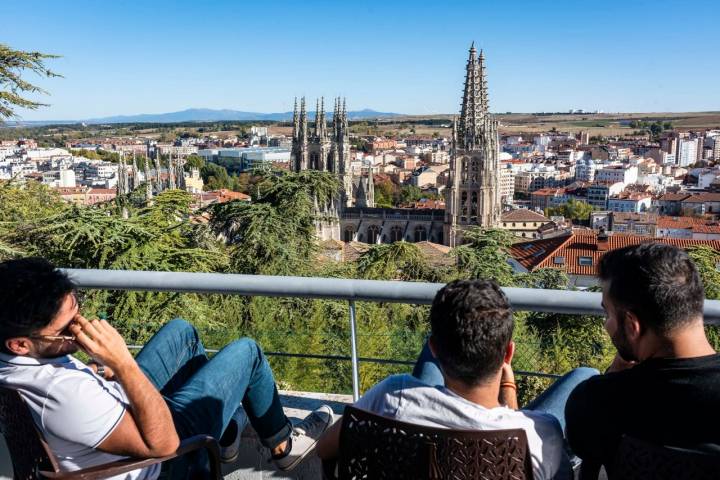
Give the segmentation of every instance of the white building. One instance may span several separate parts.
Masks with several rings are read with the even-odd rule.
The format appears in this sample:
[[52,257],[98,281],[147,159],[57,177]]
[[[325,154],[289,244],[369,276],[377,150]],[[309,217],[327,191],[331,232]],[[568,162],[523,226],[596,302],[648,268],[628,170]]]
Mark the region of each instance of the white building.
[[677,165],[684,167],[696,163],[698,150],[698,138],[681,138],[678,143],[677,158]]
[[606,166],[598,170],[595,175],[595,181],[599,183],[610,183],[608,184],[621,183],[627,185],[636,183],[638,178],[638,170],[637,166],[619,165],[612,165],[610,166]]
[[598,167],[594,160],[590,158],[585,158],[578,161],[575,166],[575,180],[580,181],[593,182],[595,177],[595,173]]
[[59,178],[58,187],[76,187],[76,179],[74,170],[68,169],[64,169],[59,171]]
[[625,195],[617,197],[612,197],[608,198],[608,204],[607,209],[616,212],[624,212],[639,213],[648,211],[651,207],[652,199],[650,195],[639,194],[635,195]]
[[501,204],[511,204],[513,203],[515,188],[515,178],[516,174],[511,164],[500,164],[500,190]]

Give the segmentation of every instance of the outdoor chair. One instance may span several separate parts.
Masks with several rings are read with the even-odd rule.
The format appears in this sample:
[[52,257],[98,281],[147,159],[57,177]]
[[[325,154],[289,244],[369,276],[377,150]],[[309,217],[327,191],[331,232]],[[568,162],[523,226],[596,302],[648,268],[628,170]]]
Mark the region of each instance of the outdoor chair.
[[200,449],[206,449],[210,460],[211,478],[220,480],[219,448],[216,440],[209,436],[199,435],[183,440],[175,453],[164,457],[141,459],[127,459],[70,472],[61,472],[56,459],[36,427],[29,410],[18,393],[11,389],[0,387],[0,429],[6,441],[12,461],[15,480],[25,480],[43,478],[70,480],[91,480],[105,478],[166,461]]
[[336,478],[340,480],[359,479],[429,480],[442,479],[468,480],[473,479],[497,479],[532,480],[532,470],[526,434],[523,429],[485,431],[467,430],[454,430],[421,426],[386,418],[348,405],[344,410],[340,438],[340,451],[337,466],[326,462],[323,466],[326,478]]
[[699,446],[693,449],[655,445],[643,440],[625,436],[621,441],[611,469],[608,469],[608,479],[613,480],[628,480],[643,479],[666,480],[708,480],[720,478],[720,446],[714,445]]

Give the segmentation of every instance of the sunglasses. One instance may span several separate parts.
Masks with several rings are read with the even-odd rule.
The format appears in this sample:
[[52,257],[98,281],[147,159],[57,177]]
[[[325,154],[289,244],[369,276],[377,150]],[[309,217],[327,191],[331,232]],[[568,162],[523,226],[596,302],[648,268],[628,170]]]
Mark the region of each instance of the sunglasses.
[[77,337],[70,335],[32,335],[27,338],[40,340],[55,341],[75,341]]

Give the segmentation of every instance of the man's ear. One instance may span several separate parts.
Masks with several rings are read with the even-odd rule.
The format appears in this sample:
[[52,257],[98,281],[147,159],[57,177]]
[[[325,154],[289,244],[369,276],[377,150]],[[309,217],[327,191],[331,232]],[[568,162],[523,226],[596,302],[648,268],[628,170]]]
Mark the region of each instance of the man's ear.
[[514,355],[515,350],[515,346],[514,341],[511,340],[507,345],[503,361],[505,363],[510,364]]
[[623,323],[623,327],[625,331],[626,338],[632,342],[638,341],[641,336],[646,332],[643,326],[636,315],[631,311],[625,310],[623,313],[625,317]]
[[8,351],[15,355],[21,356],[25,356],[29,354],[32,350],[32,344],[30,340],[26,337],[17,337],[5,340],[5,346]]

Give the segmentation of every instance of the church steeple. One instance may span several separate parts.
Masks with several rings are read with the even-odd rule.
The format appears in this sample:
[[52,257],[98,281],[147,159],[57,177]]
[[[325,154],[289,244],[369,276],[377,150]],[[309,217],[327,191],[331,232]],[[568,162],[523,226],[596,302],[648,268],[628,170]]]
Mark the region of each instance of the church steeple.
[[319,139],[325,139],[327,132],[327,128],[324,109],[324,97],[321,97],[317,102],[315,121],[315,137]]
[[461,244],[464,230],[475,225],[490,227],[497,225],[501,211],[501,201],[499,193],[498,132],[498,124],[489,113],[488,104],[488,96],[484,54],[481,50],[479,56],[473,42],[470,48],[466,68],[466,75],[459,122],[453,119],[453,136],[447,194],[444,237],[448,246],[455,246]]
[[307,127],[307,117],[305,97],[303,96],[301,99],[300,113],[299,120],[299,127],[298,140],[302,143],[307,143],[307,138],[308,134]]
[[477,134],[482,120],[483,114],[480,74],[480,67],[477,56],[477,50],[475,50],[475,42],[473,42],[470,48],[465,74],[465,89],[463,93],[462,105],[460,109],[460,130],[458,133],[461,148],[471,149],[475,146]]
[[485,60],[484,53],[482,49],[480,50],[479,61],[480,87],[480,107],[484,116],[487,116],[489,110],[488,99],[487,82],[484,62]]
[[296,139],[298,135],[299,126],[298,107],[297,101],[297,97],[296,96],[294,100],[293,119],[293,139]]

